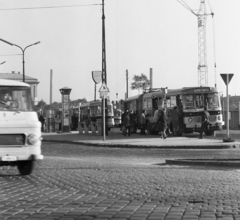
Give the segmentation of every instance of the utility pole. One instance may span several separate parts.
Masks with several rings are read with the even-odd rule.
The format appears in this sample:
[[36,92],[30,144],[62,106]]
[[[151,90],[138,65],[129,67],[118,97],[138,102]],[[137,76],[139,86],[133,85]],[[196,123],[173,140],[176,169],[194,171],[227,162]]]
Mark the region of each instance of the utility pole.
[[126,70],[126,92],[125,99],[129,98],[128,97],[128,70]]
[[50,71],[50,106],[52,103],[52,68]]
[[[102,0],[102,84],[108,85],[107,84],[107,79],[106,62],[106,52],[105,35],[105,21],[104,4],[104,0]],[[105,134],[108,135],[108,126],[107,121],[108,123],[107,116],[107,108],[105,108],[105,104],[107,107],[107,98],[103,97],[102,101],[103,111],[103,139],[105,142]]]

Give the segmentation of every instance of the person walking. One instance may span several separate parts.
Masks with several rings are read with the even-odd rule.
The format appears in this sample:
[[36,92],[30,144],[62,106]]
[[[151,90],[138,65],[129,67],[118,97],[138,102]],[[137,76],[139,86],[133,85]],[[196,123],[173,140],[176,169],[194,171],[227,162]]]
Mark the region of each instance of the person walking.
[[166,137],[167,123],[167,119],[168,121],[166,110],[164,107],[163,110],[162,110],[160,118],[159,117],[160,124],[161,138],[166,139],[167,135]]
[[175,106],[172,111],[171,114],[172,123],[173,129],[173,134],[176,135],[178,134],[179,126],[179,111],[177,106]]
[[204,111],[202,117],[202,123],[201,128],[200,135],[199,139],[203,139],[203,132],[205,132],[208,128],[208,127],[210,116],[209,111],[208,113],[207,108],[208,107],[204,106]]
[[131,133],[130,128],[130,119],[129,112],[127,112],[124,118],[124,123],[123,123],[125,127],[126,131],[124,135],[125,137],[126,135],[127,133],[129,137],[130,135],[131,137],[130,131]]
[[141,125],[141,130],[140,134],[143,135],[147,134],[145,132],[146,128],[145,127],[146,122],[145,115],[145,110],[142,110],[141,119],[140,123],[141,123],[140,127]]

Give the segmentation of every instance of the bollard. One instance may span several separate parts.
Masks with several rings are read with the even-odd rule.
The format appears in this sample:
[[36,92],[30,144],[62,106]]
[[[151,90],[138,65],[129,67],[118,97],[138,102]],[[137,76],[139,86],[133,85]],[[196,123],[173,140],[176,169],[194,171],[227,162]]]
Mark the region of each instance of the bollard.
[[95,136],[96,132],[95,123],[91,122],[91,128],[92,134],[94,134]]
[[83,130],[82,123],[79,123],[78,130],[79,130],[79,134],[83,134]]
[[88,127],[84,121],[84,133],[87,134],[88,134]]

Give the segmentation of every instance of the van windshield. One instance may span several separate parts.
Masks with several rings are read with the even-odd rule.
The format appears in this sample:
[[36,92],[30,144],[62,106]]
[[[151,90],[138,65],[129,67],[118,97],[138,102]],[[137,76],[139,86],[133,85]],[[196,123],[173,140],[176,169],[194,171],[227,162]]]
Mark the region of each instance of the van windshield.
[[33,109],[32,105],[32,101],[29,87],[13,86],[0,86],[0,111],[32,111]]

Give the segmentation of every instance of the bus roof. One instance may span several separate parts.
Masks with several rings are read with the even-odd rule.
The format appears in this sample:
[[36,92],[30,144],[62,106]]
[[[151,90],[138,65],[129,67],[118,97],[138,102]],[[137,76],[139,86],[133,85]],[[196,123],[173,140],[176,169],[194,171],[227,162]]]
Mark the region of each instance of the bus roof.
[[182,89],[182,94],[197,93],[214,93],[219,91],[214,87],[185,87],[183,88]]
[[30,85],[26,83],[22,82],[21,82],[14,80],[0,79],[0,86],[17,86],[30,87]]
[[131,97],[130,97],[125,100],[125,102],[134,100],[139,98],[140,95],[136,95]]

